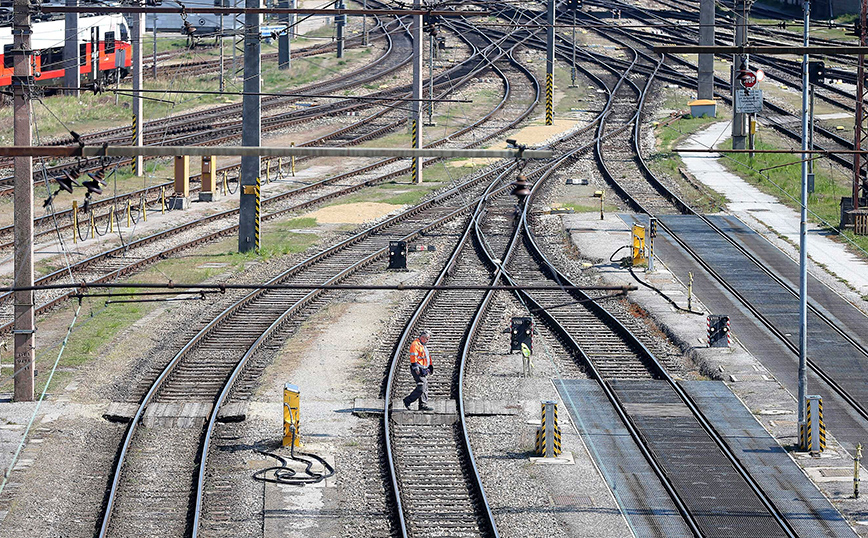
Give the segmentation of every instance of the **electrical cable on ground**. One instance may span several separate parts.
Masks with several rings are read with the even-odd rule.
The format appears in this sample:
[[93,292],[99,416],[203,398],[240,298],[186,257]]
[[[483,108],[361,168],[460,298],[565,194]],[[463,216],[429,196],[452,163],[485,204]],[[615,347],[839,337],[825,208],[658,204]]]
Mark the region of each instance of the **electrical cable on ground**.
[[[293,430],[290,448],[290,460],[272,452],[260,450],[255,450],[260,454],[278,460],[282,465],[262,469],[252,474],[255,480],[264,482],[302,486],[318,483],[334,475],[335,471],[331,465],[321,457],[312,453],[300,452],[296,456],[295,447],[296,434]],[[299,471],[287,466],[289,460],[305,464],[305,470]],[[324,467],[323,472],[311,471],[312,467],[317,461]]]

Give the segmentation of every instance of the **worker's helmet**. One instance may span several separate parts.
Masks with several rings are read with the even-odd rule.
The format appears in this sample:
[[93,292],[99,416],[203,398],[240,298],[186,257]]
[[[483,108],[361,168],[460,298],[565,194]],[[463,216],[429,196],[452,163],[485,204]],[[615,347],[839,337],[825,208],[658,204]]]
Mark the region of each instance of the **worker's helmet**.
[[427,329],[425,329],[420,332],[420,337],[424,337],[423,336],[430,339],[431,335],[431,331]]

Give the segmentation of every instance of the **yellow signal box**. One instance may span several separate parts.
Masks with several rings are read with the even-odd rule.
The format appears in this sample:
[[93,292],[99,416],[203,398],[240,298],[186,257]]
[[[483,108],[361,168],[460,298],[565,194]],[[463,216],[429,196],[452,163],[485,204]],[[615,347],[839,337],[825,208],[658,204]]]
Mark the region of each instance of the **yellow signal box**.
[[297,386],[287,383],[284,387],[283,412],[284,410],[284,429],[283,446],[289,446],[300,447],[299,417],[300,405],[300,391]]
[[632,228],[632,260],[633,266],[641,265],[647,262],[645,249],[646,231],[645,226],[634,224]]

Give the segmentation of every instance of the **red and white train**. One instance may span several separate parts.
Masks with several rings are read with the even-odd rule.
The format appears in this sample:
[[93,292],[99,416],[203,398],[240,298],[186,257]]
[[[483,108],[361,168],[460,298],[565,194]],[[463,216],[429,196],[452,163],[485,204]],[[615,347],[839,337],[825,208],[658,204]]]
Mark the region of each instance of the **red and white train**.
[[[80,80],[91,82],[95,80],[94,73],[98,74],[99,80],[111,82],[124,77],[130,72],[132,54],[131,50],[130,33],[125,18],[120,14],[79,17],[78,28],[79,66]],[[37,84],[47,86],[62,86],[65,68],[64,58],[65,26],[64,19],[34,23],[32,35],[32,48],[34,52],[32,59],[34,77]],[[13,72],[13,56],[7,53],[12,49],[13,44],[10,26],[0,27],[0,88],[10,85]]]

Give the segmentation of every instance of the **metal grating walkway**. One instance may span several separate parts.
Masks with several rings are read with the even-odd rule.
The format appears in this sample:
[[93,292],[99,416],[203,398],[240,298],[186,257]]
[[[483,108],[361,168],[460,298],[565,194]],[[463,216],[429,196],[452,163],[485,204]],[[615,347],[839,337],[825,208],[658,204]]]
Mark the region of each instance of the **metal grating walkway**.
[[611,385],[620,399],[627,407],[633,421],[698,523],[706,537],[787,537],[784,531],[698,422],[667,382],[655,380],[612,380]]
[[[752,263],[746,263],[745,257],[728,242],[696,217],[686,216],[665,216],[660,219],[712,266],[716,272],[722,276],[797,346],[799,334],[798,316],[799,312],[798,298],[783,288]],[[808,312],[808,355],[864,407],[868,408],[868,385],[862,381],[868,377],[868,357],[837,334],[815,315]],[[726,232],[737,238],[754,233],[730,221],[714,217],[714,221]],[[739,327],[733,327],[734,334],[738,335]],[[819,288],[820,284],[814,284],[813,289]],[[809,284],[809,295],[813,288]],[[846,303],[841,300],[842,309]]]
[[555,384],[565,405],[603,476],[616,499],[629,525],[638,537],[676,538],[693,536],[657,477],[638,449],[596,381],[590,380],[556,380]]
[[686,381],[681,384],[709,419],[713,426],[735,452],[747,469],[760,483],[763,488],[801,537],[815,537],[856,538],[856,534],[837,511],[782,448],[721,381]]

